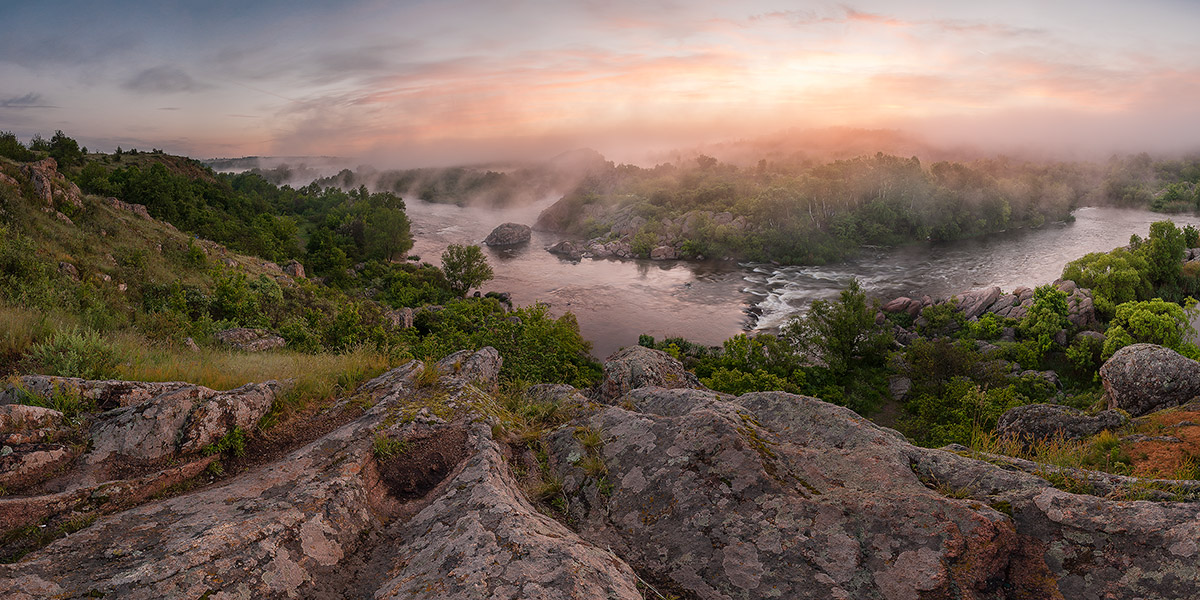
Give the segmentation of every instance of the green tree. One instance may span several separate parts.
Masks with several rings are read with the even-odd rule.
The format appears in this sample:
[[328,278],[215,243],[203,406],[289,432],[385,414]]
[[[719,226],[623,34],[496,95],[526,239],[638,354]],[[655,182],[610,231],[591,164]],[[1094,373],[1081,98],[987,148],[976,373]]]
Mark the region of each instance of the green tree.
[[867,303],[866,294],[856,280],[852,280],[846,289],[842,291],[837,302],[818,300],[813,302],[808,314],[792,319],[784,328],[782,335],[806,356],[825,364],[832,372],[840,376],[846,374],[858,363],[866,365],[881,364],[893,342],[892,334],[888,329],[876,324],[875,317],[879,308]]
[[1112,319],[1117,305],[1133,301],[1149,299],[1153,289],[1149,277],[1150,267],[1145,258],[1139,253],[1131,252],[1123,248],[1119,248],[1107,253],[1090,253],[1081,258],[1067,264],[1061,278],[1072,280],[1081,287],[1092,290],[1096,309],[1104,319]]
[[476,287],[493,278],[493,271],[478,245],[464,245],[452,244],[441,255],[442,269],[452,290],[461,296],[465,296],[470,289]]
[[1190,322],[1196,311],[1196,300],[1190,299],[1185,307],[1156,298],[1149,301],[1124,303],[1116,308],[1116,313],[1107,332],[1102,355],[1105,360],[1122,347],[1135,343],[1151,343],[1173,349],[1187,356],[1195,358],[1200,353],[1191,341],[1196,333]]
[[1033,304],[1027,314],[1020,323],[1020,329],[1023,334],[1032,339],[1051,338],[1056,333],[1070,325],[1067,319],[1068,313],[1067,294],[1049,283],[1035,288],[1033,296]]
[[17,161],[24,162],[32,161],[36,156],[19,141],[15,134],[8,131],[0,131],[0,156],[6,157]]
[[49,153],[56,161],[60,168],[64,168],[79,165],[83,162],[84,154],[76,140],[65,135],[62,130],[56,130],[49,143]]
[[1169,286],[1175,284],[1178,280],[1186,244],[1184,232],[1177,227],[1171,220],[1157,221],[1151,224],[1149,237],[1136,249],[1147,261],[1149,268],[1148,274],[1151,282],[1157,286]]

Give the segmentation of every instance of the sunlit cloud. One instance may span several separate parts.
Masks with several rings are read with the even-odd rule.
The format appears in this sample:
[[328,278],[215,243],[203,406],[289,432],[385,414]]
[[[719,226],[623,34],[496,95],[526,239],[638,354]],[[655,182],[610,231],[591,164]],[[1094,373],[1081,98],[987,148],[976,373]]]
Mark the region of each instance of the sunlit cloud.
[[[1195,103],[1200,47],[1186,24],[1200,18],[1200,7],[1159,0],[1129,6],[1114,2],[1045,4],[1024,0],[990,6],[934,0],[915,5],[859,0],[847,3],[753,0],[739,4],[616,1],[387,3],[354,0],[333,6],[317,3],[222,4],[204,12],[169,4],[116,20],[110,12],[79,2],[57,37],[32,26],[52,10],[32,3],[0,11],[8,24],[0,34],[0,78],[12,94],[0,108],[61,106],[55,117],[23,110],[22,136],[70,125],[85,143],[136,137],[139,143],[200,155],[241,147],[245,154],[363,154],[416,164],[558,152],[572,147],[635,148],[769,134],[790,128],[827,126],[912,128],[949,138],[1033,142],[1049,124],[1062,123],[1053,145],[1114,143],[1152,147],[1166,139],[1177,147],[1189,135],[1200,141],[1200,103]],[[1167,137],[1160,122],[1176,121]]]

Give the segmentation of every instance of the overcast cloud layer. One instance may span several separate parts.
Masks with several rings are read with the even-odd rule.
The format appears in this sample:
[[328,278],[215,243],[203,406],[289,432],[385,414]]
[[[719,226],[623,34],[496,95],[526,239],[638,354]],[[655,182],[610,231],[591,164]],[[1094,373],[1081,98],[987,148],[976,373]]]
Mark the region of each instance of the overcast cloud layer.
[[552,154],[587,145],[616,158],[636,161],[644,150],[826,126],[887,127],[917,131],[933,141],[1094,154],[1116,151],[1200,150],[1200,3],[1183,0],[965,3],[957,0],[814,2],[443,1],[239,2],[6,2],[0,5],[0,127],[25,138],[62,129],[93,149],[152,147],[199,157],[252,155],[336,155],[373,158],[390,166],[414,166]]

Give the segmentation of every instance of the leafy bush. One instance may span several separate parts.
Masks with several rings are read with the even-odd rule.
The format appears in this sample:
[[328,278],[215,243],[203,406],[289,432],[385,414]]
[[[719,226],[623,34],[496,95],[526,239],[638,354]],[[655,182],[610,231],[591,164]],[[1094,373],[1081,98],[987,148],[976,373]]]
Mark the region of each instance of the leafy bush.
[[1117,307],[1115,315],[1106,334],[1102,356],[1105,360],[1122,347],[1135,343],[1152,343],[1170,348],[1190,357],[1196,357],[1200,352],[1190,340],[1197,334],[1191,324],[1190,317],[1195,313],[1197,304],[1195,300],[1189,299],[1186,307],[1159,299],[1155,299],[1144,302],[1127,302]]
[[47,374],[88,379],[110,379],[118,376],[118,365],[120,360],[114,346],[93,330],[76,331],[56,332],[46,341],[34,345],[29,349],[28,358],[43,368]]

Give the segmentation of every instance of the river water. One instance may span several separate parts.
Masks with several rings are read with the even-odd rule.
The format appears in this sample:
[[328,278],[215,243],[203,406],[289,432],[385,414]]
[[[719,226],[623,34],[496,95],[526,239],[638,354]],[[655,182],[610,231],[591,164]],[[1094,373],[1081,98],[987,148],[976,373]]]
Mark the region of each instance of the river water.
[[[510,292],[515,305],[548,302],[553,313],[574,312],[584,337],[593,343],[593,355],[601,359],[623,346],[636,344],[640,333],[660,338],[677,336],[713,346],[742,331],[778,328],[793,315],[803,313],[813,299],[834,299],[852,277],[871,295],[886,299],[902,295],[944,297],[981,286],[997,285],[1005,290],[1051,282],[1059,276],[1066,263],[1090,252],[1105,251],[1127,244],[1132,233],[1146,237],[1150,224],[1166,216],[1142,210],[1089,207],[1075,210],[1075,222],[1052,224],[1033,230],[1017,230],[961,242],[918,244],[902,248],[867,248],[855,260],[825,266],[799,267],[749,263],[629,260],[564,260],[544,251],[563,236],[534,231],[530,244],[512,249],[483,248],[496,275],[481,290]],[[447,244],[480,244],[494,227],[504,222],[532,224],[541,210],[557,199],[549,198],[532,206],[498,210],[411,201],[408,206],[415,244],[412,252],[437,265]],[[1172,215],[1177,225],[1200,225],[1200,216]]]

